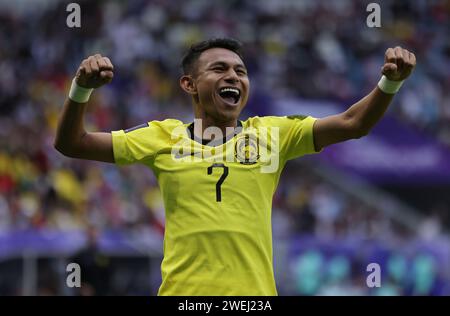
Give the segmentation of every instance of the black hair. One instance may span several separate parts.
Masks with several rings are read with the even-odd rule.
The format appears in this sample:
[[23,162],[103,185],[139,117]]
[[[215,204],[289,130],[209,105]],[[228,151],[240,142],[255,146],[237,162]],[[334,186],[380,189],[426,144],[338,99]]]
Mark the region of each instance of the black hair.
[[230,38],[214,38],[192,44],[184,55],[182,59],[182,67],[184,74],[192,74],[194,71],[194,66],[196,62],[202,53],[206,50],[213,48],[222,48],[227,49],[236,53],[243,61],[242,51],[241,53],[242,43],[236,39]]

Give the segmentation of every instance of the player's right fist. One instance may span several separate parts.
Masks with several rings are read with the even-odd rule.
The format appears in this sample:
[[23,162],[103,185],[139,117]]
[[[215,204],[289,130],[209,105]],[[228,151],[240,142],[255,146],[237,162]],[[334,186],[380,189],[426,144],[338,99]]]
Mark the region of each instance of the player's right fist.
[[102,57],[99,53],[93,56],[89,56],[87,59],[83,60],[78,69],[76,75],[76,83],[80,86],[86,88],[97,88],[103,85],[111,82],[113,78],[113,71],[114,67],[108,57]]

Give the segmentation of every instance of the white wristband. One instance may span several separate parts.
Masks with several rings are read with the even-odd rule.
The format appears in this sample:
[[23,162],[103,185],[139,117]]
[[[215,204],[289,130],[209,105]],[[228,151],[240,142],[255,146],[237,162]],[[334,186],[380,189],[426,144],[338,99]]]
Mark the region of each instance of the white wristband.
[[76,82],[76,81],[75,77],[72,81],[72,82],[69,94],[69,98],[73,101],[74,101],[78,103],[84,103],[88,102],[89,99],[91,94],[94,89],[90,88],[86,88],[79,86]]
[[384,74],[378,83],[378,87],[385,93],[390,94],[394,94],[398,92],[402,85],[404,81],[395,81],[389,80]]

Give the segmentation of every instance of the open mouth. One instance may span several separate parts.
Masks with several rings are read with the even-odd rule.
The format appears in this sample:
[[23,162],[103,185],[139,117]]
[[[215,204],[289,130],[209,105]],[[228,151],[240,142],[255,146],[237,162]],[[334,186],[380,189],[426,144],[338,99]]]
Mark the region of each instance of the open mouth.
[[239,89],[230,87],[226,87],[219,89],[219,93],[218,91],[219,96],[227,102],[227,103],[236,104],[238,103],[241,94]]

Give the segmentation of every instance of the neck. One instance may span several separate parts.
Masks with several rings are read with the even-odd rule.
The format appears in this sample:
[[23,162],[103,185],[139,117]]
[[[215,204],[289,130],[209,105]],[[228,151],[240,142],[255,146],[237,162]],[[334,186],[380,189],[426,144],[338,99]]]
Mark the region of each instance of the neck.
[[[210,127],[220,129],[222,137],[226,137],[231,134],[234,134],[235,129],[238,124],[237,118],[229,120],[218,120],[210,116],[206,113],[199,108],[201,107],[195,106],[194,136],[199,139],[206,139],[217,138],[217,134],[214,129],[208,130],[205,134],[205,130]],[[211,134],[215,135],[213,138]]]
[[[237,126],[237,118],[229,121],[218,121],[211,118],[196,117],[194,123],[194,134],[196,138],[201,139],[205,139],[220,138],[229,136],[229,135],[234,133],[234,131]],[[205,133],[205,130],[210,127],[219,129],[221,132],[221,137],[218,134],[218,130],[210,129]]]

